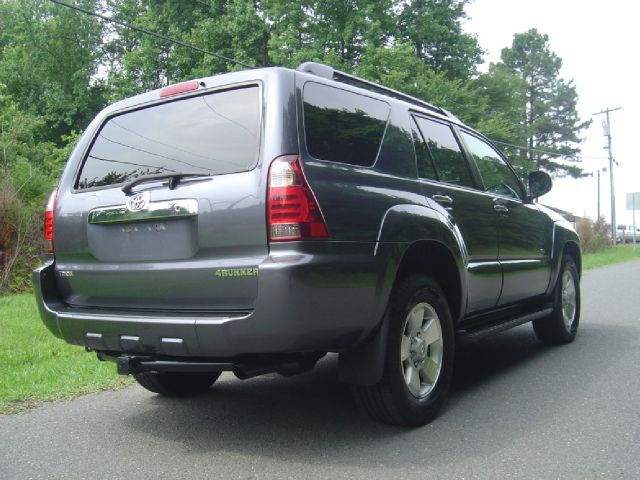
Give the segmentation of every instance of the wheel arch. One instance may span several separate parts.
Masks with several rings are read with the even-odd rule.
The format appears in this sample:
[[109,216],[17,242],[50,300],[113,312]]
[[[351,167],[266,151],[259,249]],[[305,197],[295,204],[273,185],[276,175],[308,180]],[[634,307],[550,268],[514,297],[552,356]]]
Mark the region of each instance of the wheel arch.
[[[466,249],[458,228],[444,213],[426,206],[414,205],[398,205],[387,211],[380,226],[377,245],[385,245],[378,250],[380,262],[385,265],[386,283],[392,287],[409,274],[424,274],[432,277],[444,291],[448,301],[454,324],[462,317],[466,303],[467,285],[465,278],[465,267]],[[388,303],[393,288],[389,288],[384,293],[384,304]]]
[[464,306],[466,302],[466,285],[460,272],[459,263],[451,250],[441,242],[433,240],[419,240],[414,242],[406,249],[398,266],[395,277],[394,286],[409,276],[415,274],[422,274],[430,277],[439,285],[446,297],[454,324],[458,322],[464,313]]
[[[380,228],[376,245],[376,256],[383,272],[380,276],[379,291],[382,296],[382,304],[388,306],[395,284],[414,274],[423,274],[431,277],[445,293],[454,325],[463,316],[467,292],[464,274],[464,256],[466,251],[456,226],[448,221],[444,215],[428,207],[416,205],[401,205],[390,209],[385,215]],[[361,385],[374,385],[382,375],[385,356],[388,328],[388,308],[385,308],[385,314],[371,336],[358,347],[340,354],[340,379],[347,383]]]
[[570,255],[576,264],[580,277],[582,274],[582,257],[580,245],[580,240],[577,234],[570,224],[563,222],[558,222],[554,224],[552,257],[551,262],[551,279],[547,291],[547,295],[552,295],[559,276],[563,259],[565,255]]
[[572,257],[576,265],[578,273],[581,277],[582,273],[582,257],[579,245],[574,241],[569,241],[564,244],[563,250],[563,256],[567,255]]

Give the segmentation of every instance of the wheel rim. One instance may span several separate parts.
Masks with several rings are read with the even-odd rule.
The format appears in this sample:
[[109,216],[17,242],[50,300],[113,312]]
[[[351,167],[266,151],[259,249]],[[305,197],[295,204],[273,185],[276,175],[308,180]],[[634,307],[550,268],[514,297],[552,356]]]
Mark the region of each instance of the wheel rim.
[[562,303],[562,309],[564,324],[568,331],[571,331],[575,319],[576,307],[577,302],[576,289],[574,278],[570,271],[566,270],[563,274],[562,281],[561,299]]
[[441,371],[443,354],[443,346],[442,331],[439,318],[434,308],[427,303],[419,303],[413,307],[406,317],[403,328],[400,353],[403,376],[409,392],[416,398],[424,398],[431,392],[438,380]]

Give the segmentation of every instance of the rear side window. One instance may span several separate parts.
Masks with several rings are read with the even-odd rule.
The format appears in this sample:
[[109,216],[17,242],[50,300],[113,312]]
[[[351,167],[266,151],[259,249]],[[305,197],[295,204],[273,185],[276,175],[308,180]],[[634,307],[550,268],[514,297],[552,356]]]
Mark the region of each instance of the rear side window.
[[390,112],[390,107],[386,102],[325,85],[309,82],[304,86],[304,123],[307,149],[311,157],[362,166],[372,166],[375,162]]
[[473,187],[473,181],[466,161],[458,143],[450,126],[434,121],[419,117],[415,117],[420,131],[426,144],[426,148],[434,166],[439,180],[446,183],[469,187]]
[[416,155],[418,173],[419,177],[431,180],[438,180],[432,158],[428,148],[420,133],[416,124],[412,121],[412,134]]
[[250,170],[257,164],[259,152],[261,109],[259,87],[255,85],[160,104],[112,117],[103,125],[88,152],[76,183],[77,189],[116,185],[146,175],[162,173],[195,173],[226,174]]

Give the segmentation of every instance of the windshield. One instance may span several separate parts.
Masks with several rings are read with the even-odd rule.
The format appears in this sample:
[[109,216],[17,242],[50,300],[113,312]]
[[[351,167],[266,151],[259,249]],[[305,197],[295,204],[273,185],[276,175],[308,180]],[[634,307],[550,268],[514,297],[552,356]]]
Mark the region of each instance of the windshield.
[[186,172],[200,172],[213,175],[234,173],[250,170],[256,165],[259,152],[260,112],[259,89],[257,85],[253,85],[165,103],[111,117],[101,128],[86,156],[76,182],[76,188],[81,189],[122,184],[142,176]]

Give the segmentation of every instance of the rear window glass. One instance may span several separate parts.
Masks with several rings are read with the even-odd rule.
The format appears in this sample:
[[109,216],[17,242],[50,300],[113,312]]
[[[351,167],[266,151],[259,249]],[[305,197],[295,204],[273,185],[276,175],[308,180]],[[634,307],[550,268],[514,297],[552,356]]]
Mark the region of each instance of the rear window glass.
[[83,189],[120,184],[142,176],[163,173],[209,173],[213,175],[235,173],[252,169],[258,161],[260,134],[260,97],[258,85],[228,90],[166,103],[126,113],[110,118],[102,127],[88,152],[76,183],[76,188]]
[[329,86],[308,82],[304,88],[304,118],[306,143],[309,154],[314,158],[339,162],[362,166],[372,166],[376,159],[391,107],[382,101]]

